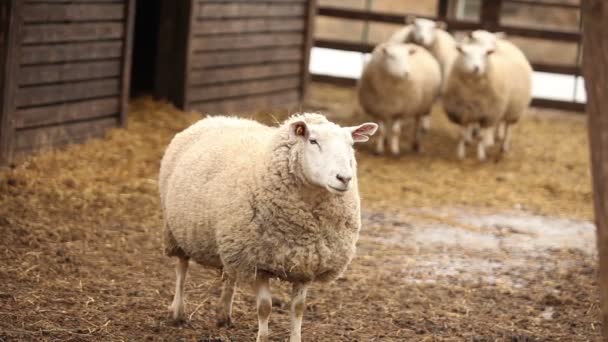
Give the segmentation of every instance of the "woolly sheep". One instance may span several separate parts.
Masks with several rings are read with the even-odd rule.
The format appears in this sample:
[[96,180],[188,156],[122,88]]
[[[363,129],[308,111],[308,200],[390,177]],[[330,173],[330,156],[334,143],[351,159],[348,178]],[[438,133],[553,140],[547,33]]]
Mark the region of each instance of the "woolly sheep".
[[442,80],[446,80],[452,65],[458,54],[456,47],[456,42],[450,33],[445,31],[445,23],[422,18],[418,18],[410,15],[405,18],[406,26],[393,34],[387,41],[397,43],[411,43],[422,46],[428,50],[439,62],[441,68]]
[[436,60],[423,48],[413,44],[383,43],[375,48],[369,61],[364,69],[358,85],[358,99],[363,110],[373,117],[381,121],[379,125],[379,135],[376,146],[376,151],[379,155],[383,153],[388,134],[391,153],[395,155],[399,154],[399,141],[403,119],[412,118],[416,119],[413,149],[421,152],[421,139],[423,134],[429,127],[431,107],[438,95],[441,82],[440,68]]
[[259,325],[257,341],[268,341],[268,319],[271,311],[270,278],[277,278],[293,283],[293,295],[290,306],[291,316],[291,341],[301,341],[301,324],[308,284],[316,281],[325,282],[335,279],[343,272],[353,257],[361,223],[360,208],[353,143],[367,141],[377,128],[375,123],[367,123],[354,127],[342,127],[330,122],[323,115],[307,113],[293,116],[278,127],[269,127],[251,120],[226,117],[211,117],[202,120],[174,137],[161,162],[159,186],[164,222],[165,254],[178,258],[175,298],[169,308],[175,320],[184,318],[184,283],[190,259],[204,266],[221,270],[224,280],[218,313],[218,325],[230,325],[233,297],[237,281],[252,284],[257,292],[257,306]]
[[511,138],[511,126],[517,122],[525,112],[531,102],[532,68],[523,53],[511,43],[502,39],[498,39],[495,46],[476,42],[470,42],[459,45],[460,56],[456,60],[447,82],[446,90],[443,96],[443,103],[446,113],[451,121],[463,127],[457,149],[458,158],[464,158],[466,153],[466,144],[473,140],[473,135],[478,139],[477,156],[479,160],[484,160],[486,156],[486,147],[494,145],[494,133],[497,128],[501,142],[501,154],[508,151]]

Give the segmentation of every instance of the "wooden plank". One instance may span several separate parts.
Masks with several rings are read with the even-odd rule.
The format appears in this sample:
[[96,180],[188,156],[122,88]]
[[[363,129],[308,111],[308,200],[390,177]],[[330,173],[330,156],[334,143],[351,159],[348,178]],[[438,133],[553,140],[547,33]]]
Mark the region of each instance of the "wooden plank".
[[261,3],[243,2],[199,2],[194,9],[197,18],[201,19],[212,18],[246,18],[254,17],[258,18],[263,17],[287,17],[285,16],[301,17],[305,15],[307,9],[305,5],[301,3],[293,3],[289,2],[283,3],[273,3],[265,2]]
[[117,59],[108,61],[99,61],[79,63],[55,64],[45,65],[25,66],[20,69],[19,76],[19,85],[31,85],[58,82],[85,80],[100,78],[117,77],[121,74],[121,62]]
[[18,89],[17,94],[17,107],[25,107],[38,106],[48,104],[54,104],[68,101],[72,101],[111,96],[119,96],[121,89],[119,79],[108,79],[106,80],[101,80],[63,84],[59,84],[22,88]]
[[301,65],[297,62],[286,62],[284,63],[262,64],[240,66],[224,68],[206,69],[197,69],[190,72],[190,84],[194,86],[199,85],[211,84],[230,81],[259,79],[262,78],[282,76],[295,76],[299,74]]
[[227,51],[205,52],[194,54],[192,58],[192,69],[207,67],[227,66],[257,63],[270,63],[282,61],[300,61],[302,58],[301,50],[298,46],[291,48],[269,49],[263,48],[259,48],[243,50]]
[[23,17],[24,23],[46,23],[72,21],[107,20],[120,20],[124,19],[124,4],[117,3],[99,4],[95,3],[89,4],[83,4],[37,3],[25,4]]
[[21,63],[27,65],[31,64],[50,63],[81,61],[103,59],[118,58],[122,56],[123,41],[114,41],[112,42],[101,42],[79,43],[37,46],[25,46],[21,48]]
[[77,102],[59,104],[55,105],[18,110],[16,116],[15,127],[19,129],[36,126],[60,124],[72,121],[102,117],[113,115],[119,117],[120,107],[120,100],[116,97],[111,98],[88,100]]
[[608,133],[608,97],[605,96],[608,92],[608,27],[606,23],[608,19],[608,5],[602,0],[588,0],[582,2],[583,29],[585,33],[583,37],[583,73],[587,95],[587,104],[586,109],[588,120],[587,126],[589,133],[593,190],[595,221],[597,231],[596,238],[599,260],[599,271],[598,278],[601,314],[602,321],[601,326],[603,341],[608,341]]
[[281,91],[263,94],[259,94],[237,98],[206,102],[190,103],[188,109],[198,111],[204,114],[235,114],[246,113],[251,115],[264,110],[289,109],[296,109],[294,107],[299,104],[300,93],[298,89]]
[[70,143],[82,142],[90,138],[97,137],[102,137],[107,129],[118,126],[118,118],[114,116],[95,120],[72,123],[63,125],[21,130],[17,131],[15,137],[15,149],[20,151],[29,150],[37,150],[47,148],[56,147]]
[[5,165],[11,162],[13,156],[14,136],[14,121],[15,95],[17,87],[17,75],[19,59],[19,38],[22,25],[20,18],[22,9],[22,2],[18,0],[11,0],[9,1],[3,1],[0,5],[0,30],[2,49],[0,49],[0,140],[0,166]]
[[44,4],[42,3],[51,4],[70,4],[85,3],[83,4],[90,3],[122,3],[125,1],[123,0],[23,0],[24,3],[29,4]]
[[301,90],[300,98],[303,102],[307,97],[308,93],[308,89],[310,81],[310,74],[309,69],[311,50],[313,46],[314,36],[314,29],[315,17],[317,6],[317,0],[309,0],[308,4],[308,8],[306,20],[307,23],[304,43],[302,51],[303,58],[301,68]]
[[192,51],[209,51],[231,49],[270,47],[293,46],[303,45],[304,37],[303,33],[278,33],[276,34],[244,34],[226,35],[199,37],[195,37],[192,41]]
[[300,18],[271,18],[267,19],[232,19],[228,20],[224,19],[217,20],[211,19],[206,19],[201,21],[197,21],[193,28],[195,35],[222,34],[237,33],[266,32],[303,31],[305,27],[305,22]]
[[502,0],[482,0],[480,14],[481,25],[483,29],[491,32],[495,32],[499,26],[500,16],[501,11],[502,7]]
[[98,40],[118,39],[123,38],[125,31],[124,23],[118,22],[111,22],[109,23],[79,23],[69,24],[27,25],[23,27],[23,38],[22,42],[25,44],[42,44],[47,43],[72,42]]
[[290,77],[286,78],[279,78],[241,82],[208,86],[196,87],[191,87],[188,100],[194,102],[216,100],[249,95],[273,92],[298,88],[301,82],[298,77]]
[[504,3],[510,3],[529,6],[543,7],[552,8],[557,8],[573,10],[580,11],[580,5],[572,3],[567,3],[556,1],[544,0],[540,2],[536,0],[503,0]]
[[128,111],[128,105],[130,90],[131,68],[133,44],[133,34],[136,8],[135,7],[135,0],[128,0],[124,15],[127,19],[125,26],[125,34],[122,55],[123,59],[122,60],[121,95],[121,106],[119,120],[119,124],[126,127]]

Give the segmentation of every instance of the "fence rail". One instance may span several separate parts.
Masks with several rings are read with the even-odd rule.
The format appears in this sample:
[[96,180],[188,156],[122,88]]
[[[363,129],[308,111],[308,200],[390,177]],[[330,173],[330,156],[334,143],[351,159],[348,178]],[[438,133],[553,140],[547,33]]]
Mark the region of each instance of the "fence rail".
[[[560,3],[556,1],[540,2],[529,0],[482,0],[479,21],[463,20],[450,18],[448,14],[450,6],[449,0],[438,0],[437,13],[436,17],[428,16],[416,16],[425,18],[445,21],[448,31],[465,31],[479,29],[483,29],[495,32],[504,32],[509,36],[513,36],[563,42],[577,43],[579,51],[582,38],[581,32],[573,30],[543,29],[500,24],[502,4],[508,4],[530,5],[544,7],[561,8],[580,11],[579,6],[574,4]],[[395,24],[403,24],[407,15],[355,9],[340,8],[331,6],[318,6],[317,15],[338,19],[371,22]],[[314,46],[324,48],[355,52],[368,53],[372,51],[374,44],[363,42],[357,42],[329,39],[314,39]],[[581,67],[579,63],[567,64],[559,64],[540,62],[532,62],[534,71],[576,76],[581,76]],[[535,98],[532,105],[571,110],[584,110],[584,104],[580,102]],[[354,84],[355,80],[347,81],[347,78],[313,74],[311,79],[340,84]]]

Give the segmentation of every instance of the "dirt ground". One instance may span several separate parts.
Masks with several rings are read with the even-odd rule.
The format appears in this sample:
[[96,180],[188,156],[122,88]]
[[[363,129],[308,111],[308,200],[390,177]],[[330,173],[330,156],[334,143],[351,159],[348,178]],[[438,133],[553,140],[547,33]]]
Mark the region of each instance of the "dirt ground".
[[[585,127],[582,117],[536,110],[516,129],[513,151],[506,159],[482,164],[472,159],[458,162],[454,156],[454,128],[448,125],[438,108],[422,156],[407,152],[399,159],[373,156],[366,145],[358,153],[363,209],[363,226],[357,256],[344,276],[330,285],[311,287],[302,335],[308,341],[599,341],[600,327],[596,277],[595,246]],[[216,328],[214,308],[220,291],[218,274],[193,265],[186,286],[188,325],[178,327],[169,322],[166,309],[171,300],[174,286],[173,260],[163,256],[156,180],[161,152],[174,134],[201,117],[195,114],[183,114],[167,104],[139,98],[132,103],[128,129],[110,131],[107,138],[29,158],[0,175],[0,341],[27,340],[93,341],[122,340],[253,341],[257,326],[253,296],[246,287],[236,294],[233,328]],[[341,123],[365,119],[354,107],[352,91],[315,84],[309,107],[324,110]],[[274,309],[270,324],[272,341],[288,339],[287,285],[274,282]],[[261,113],[256,116],[269,121],[270,116]]]

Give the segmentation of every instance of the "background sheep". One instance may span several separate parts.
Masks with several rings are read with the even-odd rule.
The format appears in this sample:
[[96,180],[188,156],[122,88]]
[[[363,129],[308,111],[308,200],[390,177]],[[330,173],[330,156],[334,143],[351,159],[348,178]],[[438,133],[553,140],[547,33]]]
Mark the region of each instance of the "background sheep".
[[408,25],[397,31],[389,38],[388,42],[401,43],[413,43],[424,47],[436,58],[440,65],[443,80],[446,80],[452,65],[458,54],[455,41],[451,34],[445,31],[445,23],[441,22],[436,22],[428,19],[418,18],[410,15],[406,17],[405,23]]
[[479,138],[477,152],[478,159],[482,160],[486,159],[486,147],[494,144],[494,132],[500,122],[504,122],[504,134],[502,134],[501,154],[509,149],[511,134],[511,125],[517,122],[525,112],[531,102],[532,68],[523,53],[511,43],[502,39],[498,39],[495,46],[473,42],[459,45],[460,56],[456,60],[447,82],[446,90],[443,96],[443,105],[448,116],[451,121],[463,126],[457,152],[458,158],[464,158],[466,153],[466,144],[471,141],[474,134]]
[[224,117],[205,118],[177,135],[170,144],[161,163],[159,185],[165,225],[165,253],[178,258],[175,296],[170,309],[175,320],[184,316],[183,294],[185,277],[190,259],[202,265],[224,271],[224,281],[219,310],[219,325],[231,324],[232,301],[237,280],[255,284],[259,325],[257,341],[268,341],[268,319],[271,311],[270,278],[276,277],[293,283],[293,295],[290,307],[292,320],[291,341],[300,341],[301,324],[307,287],[310,282],[333,280],[342,273],[353,257],[361,223],[353,143],[367,141],[378,127],[372,123],[343,128],[326,120],[324,116],[317,114],[295,115],[275,129],[250,120]]
[[391,151],[394,155],[399,155],[399,140],[401,132],[402,120],[407,117],[416,119],[413,149],[417,151],[421,151],[421,138],[423,133],[429,126],[429,116],[431,108],[438,95],[441,83],[440,69],[436,60],[423,48],[413,44],[384,43],[377,46],[372,53],[372,57],[364,69],[358,85],[358,99],[363,110],[373,117],[381,121],[379,127],[379,135],[375,151],[380,154],[384,153],[384,146],[388,134]]

